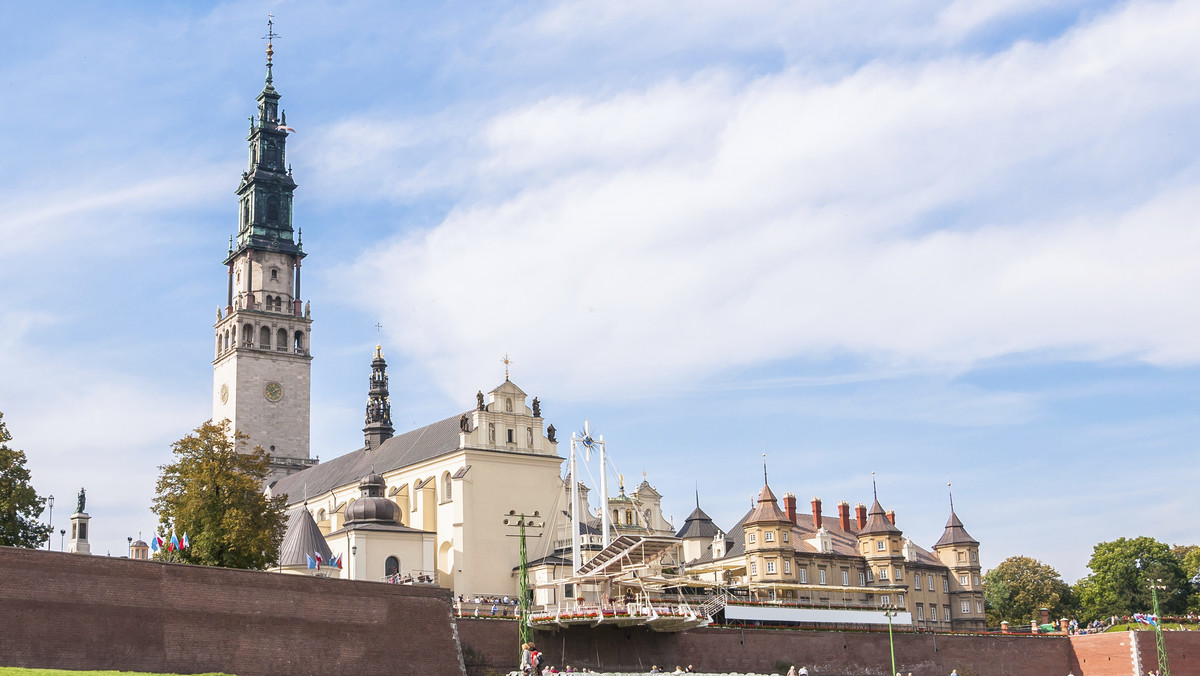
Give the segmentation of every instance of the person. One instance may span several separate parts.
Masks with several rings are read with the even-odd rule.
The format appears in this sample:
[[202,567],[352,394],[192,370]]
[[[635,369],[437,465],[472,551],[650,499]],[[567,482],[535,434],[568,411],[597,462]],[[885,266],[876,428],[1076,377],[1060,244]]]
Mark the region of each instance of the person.
[[528,643],[523,643],[521,647],[522,651],[520,661],[520,669],[522,673],[527,676],[531,674],[532,666],[532,658],[531,645]]
[[794,665],[791,665],[787,673],[787,676],[797,676],[797,674],[796,669]]
[[658,674],[656,673],[661,673],[661,671],[658,667],[657,665],[652,665],[652,668],[649,673]]
[[671,673],[676,674],[681,674],[685,673],[682,669],[680,665],[677,665],[674,672]]
[[686,670],[687,673],[695,673],[695,670],[693,666],[689,664],[689,665]]
[[798,672],[798,676],[807,676],[810,674],[809,673],[806,667],[802,666]]

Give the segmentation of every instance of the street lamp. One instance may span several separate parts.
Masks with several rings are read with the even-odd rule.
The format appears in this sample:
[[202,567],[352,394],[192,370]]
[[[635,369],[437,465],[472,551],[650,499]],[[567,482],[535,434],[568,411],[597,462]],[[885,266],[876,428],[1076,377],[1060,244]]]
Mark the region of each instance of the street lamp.
[[1170,676],[1170,670],[1159,615],[1159,609],[1157,597],[1157,590],[1167,590],[1167,586],[1162,583],[1163,579],[1151,579],[1149,586],[1152,594],[1153,606],[1154,620],[1153,624],[1156,637],[1157,655],[1159,671],[1160,676]]
[[61,528],[60,533],[61,537],[60,542],[60,552],[65,551],[65,534],[66,530]]
[[892,618],[897,615],[899,609],[894,606],[887,606],[884,611],[888,620],[889,640],[889,646],[890,650],[892,671],[889,673],[897,673],[893,637]]
[[132,536],[127,536],[127,558],[131,558],[131,550]]
[[[48,515],[48,524],[50,527],[50,534],[52,537],[53,529],[53,525],[52,516],[53,514],[54,496],[50,495],[47,500],[49,514]],[[51,537],[48,537],[47,542],[47,550],[50,551],[51,542]]]

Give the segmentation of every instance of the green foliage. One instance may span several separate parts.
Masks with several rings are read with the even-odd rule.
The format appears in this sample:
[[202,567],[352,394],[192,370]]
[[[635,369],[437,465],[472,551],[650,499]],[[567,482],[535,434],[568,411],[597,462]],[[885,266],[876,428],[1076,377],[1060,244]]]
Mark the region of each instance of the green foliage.
[[[188,563],[246,569],[264,569],[276,563],[285,528],[283,496],[268,498],[263,491],[263,481],[269,470],[269,456],[259,447],[246,449],[246,435],[238,432],[231,438],[228,419],[220,423],[206,422],[189,435],[173,444],[174,462],[162,467],[152,508],[165,532],[188,536],[190,547],[177,554],[176,560]],[[166,555],[159,551],[158,559]]]
[[1075,588],[1085,619],[1092,619],[1114,615],[1121,616],[1151,612],[1152,604],[1149,584],[1151,579],[1167,588],[1158,592],[1160,614],[1165,615],[1183,612],[1187,606],[1190,587],[1179,560],[1167,545],[1149,537],[1140,537],[1131,539],[1121,538],[1115,541],[1097,544],[1088,565],[1092,573],[1078,581]]
[[1072,615],[1074,610],[1074,598],[1071,589],[1054,568],[1030,557],[1014,556],[1003,561],[984,576],[983,586],[989,625],[994,626],[1005,620],[1013,624],[1026,624],[1033,619],[1040,619],[1040,608],[1049,608],[1051,618],[1057,618]]
[[1191,581],[1191,591],[1188,602],[1187,612],[1200,613],[1200,564],[1200,546],[1193,545],[1172,547],[1172,553],[1179,559],[1185,575]]
[[45,499],[37,495],[30,482],[31,476],[26,466],[26,456],[23,451],[10,449],[7,444],[12,438],[0,414],[0,545],[29,548],[37,548],[47,541],[51,529],[50,525],[40,523],[35,519],[43,512]]

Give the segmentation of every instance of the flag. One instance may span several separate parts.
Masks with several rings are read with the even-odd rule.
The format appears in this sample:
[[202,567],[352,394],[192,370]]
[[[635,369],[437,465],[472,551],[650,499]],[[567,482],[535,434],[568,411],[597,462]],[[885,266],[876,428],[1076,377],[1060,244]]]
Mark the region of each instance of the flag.
[[172,549],[178,550],[180,544],[178,538],[174,533],[172,535],[170,542],[168,546],[168,551],[172,551]]
[[183,536],[182,540],[180,544],[180,549],[188,548],[190,546],[189,543],[186,531]]
[[341,553],[336,555],[332,555],[328,565],[338,569],[342,569],[342,557]]
[[318,551],[315,555],[316,560],[317,564],[317,569],[319,570],[323,562],[323,558]]
[[151,550],[156,553],[160,550],[161,546],[161,539],[156,536],[152,536],[151,540],[150,545]]
[[308,569],[315,569],[318,567],[312,556],[306,554],[307,561],[307,565]]
[[283,131],[292,133],[296,133],[294,129],[290,127],[282,125],[278,125],[277,128],[278,131]]

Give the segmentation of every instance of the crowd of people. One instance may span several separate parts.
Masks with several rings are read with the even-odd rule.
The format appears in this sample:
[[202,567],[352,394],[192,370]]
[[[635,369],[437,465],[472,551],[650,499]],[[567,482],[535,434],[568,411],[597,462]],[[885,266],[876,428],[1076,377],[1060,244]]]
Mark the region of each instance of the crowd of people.
[[455,601],[456,614],[461,617],[466,616],[515,617],[517,613],[517,598],[506,596],[485,596],[479,595],[471,596],[460,594]]

